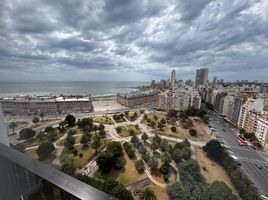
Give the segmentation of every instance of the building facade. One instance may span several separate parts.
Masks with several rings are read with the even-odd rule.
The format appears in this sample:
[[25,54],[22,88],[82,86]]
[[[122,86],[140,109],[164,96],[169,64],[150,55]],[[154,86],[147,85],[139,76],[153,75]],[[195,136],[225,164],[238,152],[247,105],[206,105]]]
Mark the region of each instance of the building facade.
[[260,117],[257,121],[257,132],[256,130],[255,135],[258,140],[264,149],[267,150],[268,148],[268,119],[266,118],[267,119],[261,118]]
[[200,68],[202,69],[197,69],[196,72],[195,85],[196,89],[199,85],[207,85],[208,81],[208,68]]
[[64,114],[72,112],[86,112],[93,111],[93,107],[91,99],[89,96],[85,97],[79,96],[73,96],[49,97],[30,97],[26,96],[28,97],[6,98],[1,99],[1,103],[2,109],[4,114],[25,115],[38,114],[38,113],[53,114]]
[[263,99],[257,99],[249,98],[241,107],[239,116],[238,125],[239,128],[245,128],[246,121],[248,114],[250,110],[255,110],[256,112],[260,112],[262,111],[264,106],[264,102]]
[[145,92],[133,92],[121,94],[117,94],[117,103],[118,103],[124,106],[130,107],[151,103],[149,104],[154,104],[156,100],[156,92],[152,91],[149,91]]

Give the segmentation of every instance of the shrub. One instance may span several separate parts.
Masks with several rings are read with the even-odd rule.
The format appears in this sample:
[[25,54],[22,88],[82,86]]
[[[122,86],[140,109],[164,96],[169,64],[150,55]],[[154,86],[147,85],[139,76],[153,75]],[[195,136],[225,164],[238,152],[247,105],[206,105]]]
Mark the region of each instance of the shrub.
[[78,150],[77,149],[73,149],[72,153],[73,153],[74,156],[77,156],[78,154]]
[[82,158],[83,157],[83,153],[79,153],[79,157]]
[[191,136],[196,136],[197,135],[197,131],[194,129],[190,129],[189,132]]
[[140,159],[136,161],[135,160],[135,165],[136,169],[139,173],[143,173],[145,168],[144,166],[144,162]]
[[175,126],[172,126],[171,129],[171,130],[174,134],[177,130]]
[[165,174],[163,176],[164,181],[167,182],[168,182],[168,176],[169,175]]
[[169,165],[165,164],[162,164],[160,168],[160,171],[161,173],[166,175],[167,174],[168,174],[169,169]]

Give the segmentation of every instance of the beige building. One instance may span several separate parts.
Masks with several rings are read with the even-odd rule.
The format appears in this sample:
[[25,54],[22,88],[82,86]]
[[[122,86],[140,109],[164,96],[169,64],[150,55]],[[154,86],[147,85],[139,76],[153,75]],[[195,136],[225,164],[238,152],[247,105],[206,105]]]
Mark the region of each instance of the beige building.
[[156,100],[156,92],[152,91],[149,91],[145,92],[133,92],[122,94],[118,94],[117,97],[117,103],[118,103],[124,106],[131,107],[140,105],[150,103],[150,104],[154,104]]
[[268,119],[261,118],[257,120],[257,130],[255,134],[256,137],[262,146],[265,150],[268,149]]

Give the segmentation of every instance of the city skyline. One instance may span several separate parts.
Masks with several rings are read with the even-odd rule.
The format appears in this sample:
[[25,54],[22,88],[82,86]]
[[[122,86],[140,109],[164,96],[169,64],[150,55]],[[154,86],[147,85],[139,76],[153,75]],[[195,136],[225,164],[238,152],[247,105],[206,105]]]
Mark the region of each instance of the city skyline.
[[172,1],[130,1],[97,1],[90,4],[84,1],[73,4],[58,0],[56,4],[49,1],[41,1],[35,2],[31,1],[23,2],[13,0],[1,2],[0,7],[1,14],[0,37],[1,44],[0,55],[1,59],[0,70],[0,80],[98,80],[145,81],[167,79],[172,69],[177,70],[177,79],[194,79],[196,69],[205,67],[209,69],[210,73],[209,79],[215,76],[225,80],[262,80],[267,81],[268,65],[267,55],[268,9],[268,1],[200,1],[190,4],[183,1],[176,2]]

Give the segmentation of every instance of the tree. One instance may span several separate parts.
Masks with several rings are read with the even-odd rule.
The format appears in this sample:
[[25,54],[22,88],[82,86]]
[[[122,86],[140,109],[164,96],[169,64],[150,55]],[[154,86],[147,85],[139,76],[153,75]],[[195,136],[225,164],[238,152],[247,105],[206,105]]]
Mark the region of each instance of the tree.
[[174,134],[177,130],[175,126],[172,126],[171,129],[171,130]]
[[197,135],[197,131],[196,130],[191,128],[189,131],[189,134],[192,136],[196,136]]
[[123,147],[127,154],[128,154],[129,158],[134,158],[135,154],[135,153],[134,149],[133,149],[131,144],[127,142],[124,142]]
[[103,153],[102,151],[97,159],[97,163],[100,170],[104,172],[109,172],[110,170],[113,166],[113,162],[114,162],[112,153],[107,151],[104,151]]
[[55,131],[51,131],[47,133],[47,137],[48,141],[52,142],[56,140],[57,134]]
[[155,194],[154,191],[150,190],[152,189],[146,188],[143,190],[142,191],[139,195],[140,200],[155,200],[157,199]]
[[120,157],[118,157],[115,161],[114,167],[116,167],[114,168],[118,170],[123,168],[124,162],[122,158]]
[[179,161],[180,163],[182,159],[182,155],[181,150],[177,149],[175,149],[172,153],[172,158],[178,165]]
[[39,115],[42,120],[43,122],[44,120],[44,116],[46,115],[42,112],[43,113],[39,113],[41,114]]
[[185,183],[185,182],[189,181],[190,182],[196,181],[194,182],[200,182],[202,181],[202,177],[200,173],[200,167],[197,161],[195,160],[190,159],[188,160],[180,163],[179,168],[181,181]]
[[210,156],[216,160],[221,162],[223,158],[223,156],[224,150],[219,141],[218,141],[214,139],[212,140],[210,140],[203,148],[204,151],[207,152]]
[[148,138],[148,135],[145,133],[143,133],[141,137],[144,142],[145,143]]
[[106,136],[106,131],[104,130],[100,130],[99,134],[101,138],[105,138]]
[[151,170],[151,172],[153,172],[157,169],[158,165],[157,161],[153,158],[151,158],[151,160],[149,162],[149,166]]
[[143,119],[147,121],[148,117],[148,115],[146,114],[144,114]]
[[95,150],[95,153],[97,153],[98,149],[101,145],[100,136],[97,134],[95,134],[93,138],[93,141],[92,146]]
[[220,181],[215,181],[211,183],[213,184],[209,184],[209,185],[205,193],[204,194],[204,199],[207,200],[213,199],[222,200],[227,200],[225,199],[232,200],[236,200],[236,196],[232,193],[232,191],[224,182]]
[[172,159],[170,154],[168,153],[164,153],[163,155],[162,153],[161,159],[162,163],[168,165],[171,163]]
[[89,141],[89,139],[88,135],[84,133],[81,138],[80,143],[83,144],[83,147],[86,147]]
[[138,143],[139,141],[138,137],[135,135],[133,137],[132,135],[131,141],[134,145]]
[[41,143],[38,147],[36,151],[36,154],[37,152],[39,158],[43,158],[49,156],[55,149],[54,145],[50,142],[43,142],[45,143]]
[[87,131],[91,132],[93,128],[93,119],[88,117],[87,118],[83,118],[83,119],[78,121],[77,123],[78,127],[82,128],[84,131],[87,129]]
[[102,190],[107,193],[110,194],[115,197],[122,200],[133,200],[133,198],[131,192],[124,187],[124,186],[113,179],[111,178],[107,178],[102,185]]
[[153,142],[150,147],[151,149],[151,150],[155,151],[159,148],[158,147],[157,143]]
[[169,110],[167,114],[167,119],[169,119],[173,118],[177,119],[178,116],[177,115],[178,112],[175,110]]
[[14,132],[15,128],[19,125],[15,122],[11,122],[8,126],[11,130],[12,129],[14,135]]
[[164,125],[162,123],[158,123],[158,128],[161,130],[163,130]]
[[36,127],[39,122],[40,121],[38,117],[34,117],[32,121],[34,124],[35,122]]
[[68,124],[68,125],[72,127],[75,126],[76,119],[72,114],[71,116],[70,114],[66,116],[65,119],[65,120]]
[[144,154],[141,156],[143,160],[147,163],[149,162],[150,158],[149,154],[147,153],[145,154]]
[[161,137],[157,134],[153,137],[153,142],[157,143],[155,144],[160,144],[161,140],[162,141]]
[[151,121],[150,126],[153,128],[155,128],[156,123],[154,122],[156,121]]
[[154,115],[153,117],[154,121],[157,121],[158,119],[157,115]]
[[116,127],[116,129],[117,133],[121,133],[122,129],[122,127],[118,126],[120,127]]
[[135,167],[138,172],[139,174],[140,172],[140,174],[144,172],[145,167],[144,166],[144,162],[140,159],[136,161],[135,162]]
[[160,150],[164,152],[165,151],[167,150],[168,146],[168,141],[166,139],[162,139],[158,146],[159,146]]
[[70,150],[71,149],[72,149],[75,143],[75,138],[72,136],[70,135],[66,137],[64,141],[64,147]]
[[141,145],[138,149],[139,153],[142,154],[142,155],[147,153],[147,151],[145,147],[143,146],[145,145]]
[[167,175],[169,170],[169,165],[164,163],[163,163],[160,168],[160,172],[165,175]]
[[106,151],[111,152],[112,152],[113,156],[115,159],[121,156],[122,156],[123,152],[123,150],[120,142],[113,141],[109,143],[106,148]]
[[129,115],[129,111],[125,111],[125,116],[128,116]]
[[101,131],[105,129],[105,126],[102,124],[99,125],[99,130]]
[[136,135],[136,133],[133,129],[129,129],[128,132],[130,136],[132,136]]
[[164,125],[165,123],[166,125],[166,121],[163,117],[160,122]]
[[73,176],[75,172],[75,168],[73,162],[72,161],[68,161],[64,163],[63,163],[61,167],[61,171],[71,176]]
[[23,129],[19,132],[19,136],[21,140],[27,140],[35,136],[36,132],[33,130],[29,128],[25,128]]
[[191,152],[190,148],[186,147],[182,149],[181,152],[181,156],[182,156],[184,160],[189,160],[191,157]]
[[170,199],[172,199],[187,200],[191,199],[192,196],[189,190],[186,189],[182,184],[183,183],[181,183],[176,182],[172,184],[167,186],[167,190],[169,198]]

